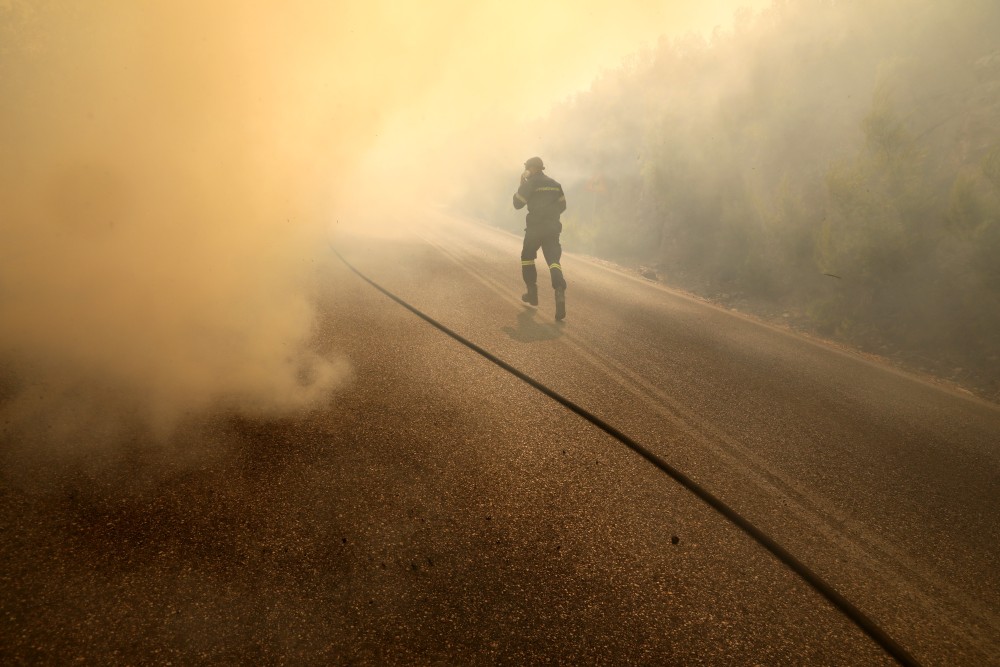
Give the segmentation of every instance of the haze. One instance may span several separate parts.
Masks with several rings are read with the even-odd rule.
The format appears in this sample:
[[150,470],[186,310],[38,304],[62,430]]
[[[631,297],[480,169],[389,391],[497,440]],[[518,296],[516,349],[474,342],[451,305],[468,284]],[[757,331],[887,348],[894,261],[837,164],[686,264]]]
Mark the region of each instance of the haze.
[[[84,3],[0,1],[0,212],[0,355],[6,404],[5,438],[29,441],[72,439],[86,432],[95,443],[138,421],[164,436],[184,417],[222,408],[278,415],[322,402],[348,371],[345,361],[312,353],[311,265],[317,253],[327,253],[326,226],[352,210],[372,213],[442,183],[472,142],[487,155],[525,119],[535,117],[640,46],[664,33],[705,32],[730,19],[734,2],[689,3],[507,2],[487,6],[447,2],[283,3],[279,4],[109,1]],[[519,160],[534,150],[531,136],[520,136],[507,150]]]

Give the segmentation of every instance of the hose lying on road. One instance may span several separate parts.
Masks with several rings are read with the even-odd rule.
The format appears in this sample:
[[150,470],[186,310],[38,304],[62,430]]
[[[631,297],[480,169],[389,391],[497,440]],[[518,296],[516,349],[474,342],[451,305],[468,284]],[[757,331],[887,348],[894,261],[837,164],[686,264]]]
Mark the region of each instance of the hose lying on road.
[[902,665],[918,667],[920,663],[904,648],[887,634],[883,629],[791,553],[706,489],[680,471],[604,420],[532,378],[503,360],[435,320],[366,276],[333,248],[333,252],[353,272],[380,292],[439,330],[536,389],[627,446],[699,498],[769,551],[830,602],[896,660]]

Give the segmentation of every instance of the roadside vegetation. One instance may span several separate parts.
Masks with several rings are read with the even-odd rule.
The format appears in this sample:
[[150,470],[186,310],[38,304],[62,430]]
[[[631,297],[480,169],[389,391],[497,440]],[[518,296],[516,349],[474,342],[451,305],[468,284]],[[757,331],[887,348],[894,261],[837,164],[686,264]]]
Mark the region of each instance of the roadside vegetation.
[[[1000,4],[992,0],[786,0],[761,13],[741,12],[731,26],[705,39],[694,36],[662,40],[596,80],[590,89],[564,102],[524,134],[568,193],[563,246],[571,250],[654,271],[661,281],[744,310],[780,317],[795,327],[849,344],[960,383],[996,401],[1000,397]],[[522,223],[509,207],[518,164],[509,172],[487,171],[461,201],[462,211],[516,231]]]

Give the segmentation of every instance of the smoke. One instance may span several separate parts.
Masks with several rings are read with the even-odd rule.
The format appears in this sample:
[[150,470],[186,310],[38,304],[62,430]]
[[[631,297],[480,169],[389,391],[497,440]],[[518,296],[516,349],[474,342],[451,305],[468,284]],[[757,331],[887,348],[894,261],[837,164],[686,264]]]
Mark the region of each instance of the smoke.
[[268,16],[213,2],[212,8],[123,2],[71,3],[10,4],[6,9],[0,141],[6,150],[0,167],[3,242],[0,246],[0,349],[9,399],[3,413],[7,438],[44,433],[59,439],[80,432],[112,434],[125,422],[140,422],[164,436],[184,417],[220,407],[255,413],[286,413],[320,402],[343,374],[342,363],[313,353],[313,307],[307,295],[318,253],[324,252],[322,216],[337,190],[329,169],[358,152],[368,117],[337,105],[337,94],[321,100],[301,68],[309,44],[294,49],[294,22],[265,31]]
[[447,193],[458,163],[472,153],[520,162],[535,140],[516,125],[584,84],[597,69],[667,29],[671,19],[686,27],[708,16],[658,2],[635,2],[610,8],[596,1],[567,4],[517,1],[491,6],[414,2],[329,3],[301,0],[284,3],[3,0],[0,5],[0,435],[10,441],[36,430],[42,439],[64,439],[83,432],[113,439],[128,423],[144,424],[163,436],[188,417],[223,408],[255,414],[285,414],[324,402],[347,371],[344,362],[316,354],[312,289],[316,267],[328,251],[325,229],[333,220],[363,209],[367,220],[410,201],[431,203]]
[[442,201],[463,193],[468,183],[499,168],[511,170],[515,183],[522,162],[549,141],[538,123],[556,105],[589,88],[601,72],[618,67],[642,47],[647,47],[666,35],[707,34],[717,27],[731,24],[735,10],[745,5],[761,8],[770,0],[706,0],[700,3],[656,0],[630,0],[612,4],[596,0],[559,1],[511,0],[503,3],[468,3],[459,10],[447,2],[418,3],[398,14],[400,23],[408,26],[400,42],[393,45],[402,63],[426,63],[431,56],[431,76],[405,102],[390,108],[360,166],[365,183],[375,181],[405,189],[406,202]]

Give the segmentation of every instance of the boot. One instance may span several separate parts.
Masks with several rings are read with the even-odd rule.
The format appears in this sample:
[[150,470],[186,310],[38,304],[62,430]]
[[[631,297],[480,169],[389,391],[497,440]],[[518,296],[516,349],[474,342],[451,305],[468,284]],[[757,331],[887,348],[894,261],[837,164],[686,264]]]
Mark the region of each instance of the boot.
[[528,285],[526,293],[522,295],[521,300],[533,306],[537,306],[539,302],[538,297],[537,285]]
[[555,314],[555,318],[558,322],[564,320],[566,316],[565,303],[565,288],[560,288],[555,290],[555,303],[556,307]]

